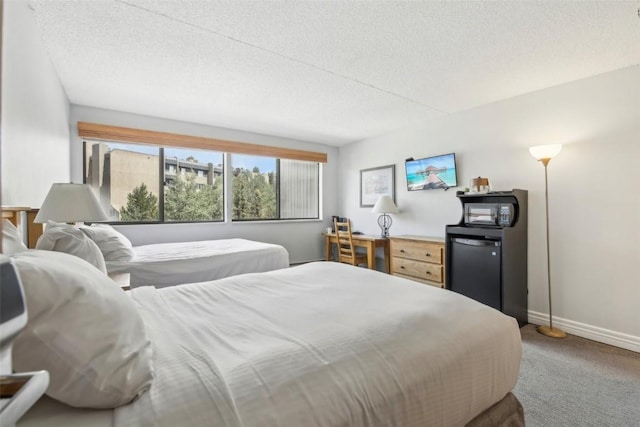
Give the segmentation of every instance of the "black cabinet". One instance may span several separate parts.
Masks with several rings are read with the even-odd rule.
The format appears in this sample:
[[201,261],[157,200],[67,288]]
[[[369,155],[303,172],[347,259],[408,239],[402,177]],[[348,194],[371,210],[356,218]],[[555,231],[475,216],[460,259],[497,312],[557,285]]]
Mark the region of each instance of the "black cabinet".
[[[496,192],[485,194],[473,194],[456,193],[462,204],[463,215],[459,224],[446,226],[446,264],[446,288],[467,296],[501,311],[517,319],[521,327],[528,322],[527,283],[527,191],[515,189],[507,192]],[[464,212],[473,212],[475,206],[481,206],[480,212],[486,211],[488,216],[495,214],[500,216],[500,205],[513,207],[512,221],[496,219],[495,225],[486,225],[492,222],[490,218],[482,219],[487,224],[478,224]]]

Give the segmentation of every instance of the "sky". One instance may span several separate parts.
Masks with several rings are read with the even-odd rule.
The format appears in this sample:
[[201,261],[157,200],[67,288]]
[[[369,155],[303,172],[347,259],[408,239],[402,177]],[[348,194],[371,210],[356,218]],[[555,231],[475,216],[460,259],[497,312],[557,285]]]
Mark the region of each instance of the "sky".
[[[165,148],[165,157],[177,157],[181,160],[185,160],[187,157],[192,156],[200,163],[211,163],[215,165],[223,163],[223,157],[221,153],[194,149],[172,148]],[[275,171],[275,158],[259,156],[232,154],[232,168],[238,167],[250,170],[257,166],[262,173]],[[107,142],[107,145],[112,148],[144,153],[154,155],[158,155],[158,147],[148,145],[136,144],[128,144]]]

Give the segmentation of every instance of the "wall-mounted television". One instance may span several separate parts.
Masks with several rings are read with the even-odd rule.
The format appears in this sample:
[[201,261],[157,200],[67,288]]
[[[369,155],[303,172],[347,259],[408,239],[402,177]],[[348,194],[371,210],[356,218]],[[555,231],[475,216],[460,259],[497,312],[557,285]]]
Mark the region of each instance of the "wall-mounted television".
[[408,191],[435,189],[442,189],[447,190],[448,188],[457,186],[457,175],[456,168],[455,153],[441,155],[414,160],[415,159],[409,159],[405,162],[407,187]]

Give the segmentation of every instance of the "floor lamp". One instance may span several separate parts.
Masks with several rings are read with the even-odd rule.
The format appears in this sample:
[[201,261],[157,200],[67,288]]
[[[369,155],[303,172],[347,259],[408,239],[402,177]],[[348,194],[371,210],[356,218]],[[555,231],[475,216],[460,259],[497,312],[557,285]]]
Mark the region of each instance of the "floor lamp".
[[547,168],[550,161],[555,156],[561,151],[562,144],[554,144],[552,145],[546,145],[536,146],[529,148],[530,154],[543,164],[545,171],[545,199],[546,221],[547,274],[549,306],[549,326],[538,326],[537,331],[542,334],[551,337],[558,338],[562,338],[566,337],[566,333],[560,329],[553,327],[552,308],[551,278],[550,269],[550,256],[549,233],[549,220],[548,197],[548,189]]

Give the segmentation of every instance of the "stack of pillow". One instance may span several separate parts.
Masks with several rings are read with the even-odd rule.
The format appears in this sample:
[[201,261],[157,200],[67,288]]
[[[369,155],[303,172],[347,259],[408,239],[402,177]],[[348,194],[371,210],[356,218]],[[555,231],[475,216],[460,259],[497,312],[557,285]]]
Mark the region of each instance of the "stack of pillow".
[[82,258],[103,272],[107,272],[105,261],[130,261],[134,255],[132,244],[126,237],[107,224],[94,224],[90,226],[81,225],[77,227],[63,223],[48,221],[45,231],[36,244],[36,249],[48,250],[67,253]]
[[37,242],[36,249],[54,251],[67,253],[81,258],[93,265],[104,273],[107,273],[105,259],[98,245],[85,235],[80,229],[68,224],[48,221],[44,232]]
[[[112,408],[129,403],[149,388],[153,378],[153,354],[152,345],[147,336],[143,320],[133,300],[99,268],[104,266],[104,259],[98,245],[80,230],[64,225],[50,225],[39,245],[54,250],[27,250],[13,224],[7,222],[3,223],[3,251],[11,256],[23,285],[28,315],[27,325],[14,341],[13,354],[13,367],[16,372],[47,370],[50,376],[50,384],[46,394],[71,406],[89,408]],[[62,253],[57,250],[74,251],[78,256]]]

